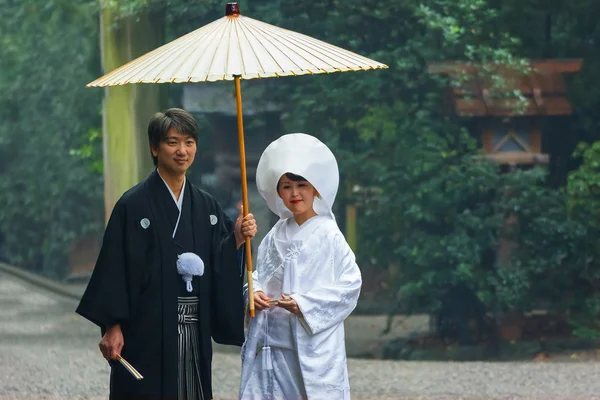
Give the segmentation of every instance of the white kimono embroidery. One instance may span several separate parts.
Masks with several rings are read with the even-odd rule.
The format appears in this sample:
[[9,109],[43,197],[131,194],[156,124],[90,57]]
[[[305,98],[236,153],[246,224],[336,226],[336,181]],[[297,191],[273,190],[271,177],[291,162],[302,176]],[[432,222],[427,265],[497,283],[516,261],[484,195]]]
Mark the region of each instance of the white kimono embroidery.
[[[334,220],[327,216],[315,216],[298,228],[293,219],[280,220],[267,235],[258,249],[257,268],[253,275],[254,291],[263,290],[269,298],[281,298],[282,290],[289,291],[304,316],[298,317],[276,306],[267,311],[258,311],[250,323],[247,340],[242,349],[242,373],[239,399],[311,399],[341,400],[350,399],[350,393],[344,339],[344,321],[356,306],[362,282],[361,275],[353,254]],[[271,348],[269,360],[264,359],[268,353],[262,350],[266,344]]]

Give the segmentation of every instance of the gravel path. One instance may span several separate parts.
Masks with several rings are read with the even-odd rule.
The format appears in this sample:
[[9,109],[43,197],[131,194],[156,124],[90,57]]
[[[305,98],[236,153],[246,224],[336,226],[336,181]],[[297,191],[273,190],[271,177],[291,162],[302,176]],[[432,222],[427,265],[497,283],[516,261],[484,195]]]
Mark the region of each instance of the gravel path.
[[[97,349],[99,331],[74,313],[75,303],[21,282],[5,275],[0,275],[0,400],[26,400],[107,399],[109,368]],[[562,363],[459,363],[399,362],[350,359],[349,365],[353,399],[366,400],[416,399],[455,400],[487,400],[538,399],[559,400],[600,399],[600,363],[592,362]],[[214,390],[216,399],[235,399],[239,380],[239,355],[228,352],[214,354]]]

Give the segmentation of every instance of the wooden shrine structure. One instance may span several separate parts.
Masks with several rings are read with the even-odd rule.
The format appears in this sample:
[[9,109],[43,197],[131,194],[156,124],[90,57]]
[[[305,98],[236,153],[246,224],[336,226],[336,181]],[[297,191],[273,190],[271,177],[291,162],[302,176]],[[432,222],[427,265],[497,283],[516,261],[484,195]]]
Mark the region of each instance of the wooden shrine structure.
[[546,165],[549,161],[549,155],[544,151],[541,118],[572,115],[572,107],[567,95],[567,85],[563,74],[581,71],[582,59],[546,59],[544,60],[531,60],[528,66],[518,70],[514,67],[500,64],[477,65],[454,61],[430,63],[428,69],[430,73],[447,75],[456,84],[446,89],[444,106],[447,114],[469,119],[472,133],[478,137],[485,155],[501,164],[513,167],[521,165]]

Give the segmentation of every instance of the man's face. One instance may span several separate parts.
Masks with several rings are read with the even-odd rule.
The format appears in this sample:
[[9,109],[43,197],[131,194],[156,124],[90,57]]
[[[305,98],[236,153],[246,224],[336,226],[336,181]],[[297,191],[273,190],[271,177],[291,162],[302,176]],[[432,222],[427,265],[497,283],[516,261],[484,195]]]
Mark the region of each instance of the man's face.
[[172,127],[168,132],[166,138],[160,142],[158,148],[152,147],[151,151],[154,157],[157,157],[157,166],[163,171],[172,175],[180,175],[185,174],[188,168],[190,167],[194,160],[197,148],[196,142],[191,135],[180,133]]

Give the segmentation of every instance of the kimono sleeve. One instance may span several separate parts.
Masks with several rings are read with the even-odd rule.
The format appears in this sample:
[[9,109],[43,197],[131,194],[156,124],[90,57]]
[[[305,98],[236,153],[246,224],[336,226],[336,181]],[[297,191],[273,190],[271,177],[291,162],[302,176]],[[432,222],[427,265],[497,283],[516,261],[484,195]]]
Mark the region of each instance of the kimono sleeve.
[[312,334],[317,334],[341,323],[351,314],[357,304],[362,284],[362,277],[353,253],[341,233],[337,233],[334,237],[329,239],[324,245],[334,247],[329,260],[322,260],[322,262],[332,262],[334,269],[335,279],[330,285],[322,285],[303,294],[295,294],[291,295],[298,305],[303,315],[299,319],[303,326]]
[[[257,253],[257,258],[256,267],[252,274],[253,292],[264,291],[259,278],[258,269],[266,263],[266,253],[268,248],[268,244],[270,240],[271,232],[269,232],[265,238],[261,242],[258,248]],[[248,284],[246,283],[243,290],[245,305],[245,309],[248,310],[249,304],[249,291]]]
[[[253,290],[254,293],[265,290],[262,285],[259,274],[259,269],[267,267],[266,266],[267,253],[271,240],[273,229],[262,239],[257,251],[257,261],[255,267],[255,269],[252,274]],[[247,283],[245,283],[243,292],[245,305],[244,310],[245,319],[244,321],[244,325],[246,329],[249,327],[251,318],[249,314],[249,288]]]
[[243,251],[238,251],[237,249],[234,231],[234,224],[215,201],[217,222],[213,228],[212,247],[211,305],[211,334],[215,342],[222,344],[235,345],[241,346],[244,341],[244,332],[243,328],[244,320],[243,273],[244,268],[240,265],[243,258]]
[[103,329],[113,325],[126,323],[129,318],[129,305],[126,274],[127,276],[125,250],[126,224],[126,207],[120,200],[114,208],[105,231],[101,249],[96,264],[89,282],[76,311],[79,314]]
[[[258,280],[258,273],[256,270],[252,273],[253,285],[253,292],[255,293],[259,291],[264,291],[260,285],[260,284]],[[245,305],[245,309],[248,310],[249,306],[249,286],[246,282],[243,287],[243,294]]]

